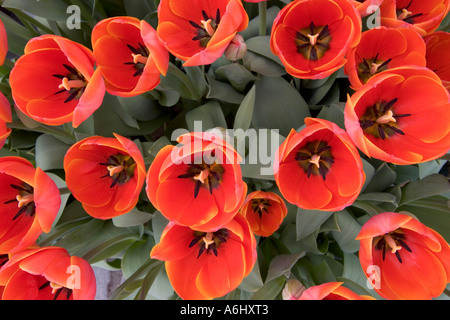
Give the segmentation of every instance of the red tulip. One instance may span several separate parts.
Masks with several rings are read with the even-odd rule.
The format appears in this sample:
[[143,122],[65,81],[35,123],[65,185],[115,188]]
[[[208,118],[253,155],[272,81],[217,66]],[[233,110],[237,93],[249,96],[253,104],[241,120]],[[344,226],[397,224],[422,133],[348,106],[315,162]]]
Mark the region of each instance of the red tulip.
[[310,287],[303,292],[298,300],[374,300],[372,297],[364,295],[359,295],[347,288],[342,286],[343,282],[329,282],[326,283]]
[[97,61],[98,67],[105,80],[106,89],[110,94],[126,97],[135,96],[154,89],[160,82],[161,75],[165,76],[168,69],[169,61],[169,54],[158,39],[156,32],[150,24],[143,20],[131,17],[112,17],[100,21],[94,28],[92,32],[92,43],[94,55]]
[[258,190],[248,194],[244,203],[240,211],[242,215],[246,218],[253,232],[257,235],[267,237],[273,234],[279,227],[287,214],[287,208],[283,199],[273,192],[263,191]]
[[148,171],[146,192],[151,202],[168,220],[203,231],[212,231],[216,230],[233,219],[244,202],[247,191],[247,185],[242,179],[240,164],[241,159],[237,152],[226,142],[212,134],[206,133],[189,133],[180,136],[178,140],[181,146],[168,146],[162,149],[157,155]]
[[[363,226],[357,238],[360,242],[359,258],[363,269],[369,279],[374,277],[376,281],[374,288],[379,295],[387,299],[398,300],[425,300],[441,295],[450,280],[450,247],[440,234],[420,222],[411,216],[403,213],[385,212],[371,217]],[[379,270],[376,274],[370,273],[370,269]]]
[[85,260],[79,257],[74,256],[70,256],[64,248],[56,247],[45,247],[33,249],[25,250],[12,256],[0,270],[0,286],[4,286],[2,300],[94,300],[96,292],[96,282],[94,273],[90,264]]
[[8,42],[7,35],[4,24],[3,23],[0,18],[0,65],[3,65],[8,51]]
[[357,47],[351,50],[347,57],[348,61],[344,68],[345,72],[349,77],[352,89],[357,90],[366,83],[374,75],[387,70],[397,67],[411,65],[415,65],[425,67],[426,63],[425,54],[426,51],[425,44],[421,36],[413,30],[405,28],[395,28],[379,27],[363,32],[361,40]]
[[360,14],[348,0],[296,0],[284,6],[278,14],[273,24],[270,43],[272,52],[280,58],[288,73],[295,77],[307,79],[319,79],[327,77],[342,67],[346,62],[345,56],[349,50],[357,45],[360,40],[362,26]]
[[446,16],[450,9],[450,0],[429,0],[425,1],[421,0],[384,0],[380,7],[381,25],[396,28],[410,28],[418,32],[423,36],[435,31]]
[[10,128],[8,128],[6,123],[12,121],[12,117],[11,108],[10,104],[7,98],[0,91],[0,148],[2,148],[6,140],[9,136],[12,131]]
[[423,38],[426,44],[426,67],[434,71],[440,78],[444,86],[450,91],[450,67],[448,63],[450,56],[450,33],[441,31],[436,32],[432,33]]
[[419,163],[436,159],[447,153],[450,147],[450,132],[449,93],[443,86],[438,76],[427,68],[409,66],[386,71],[374,76],[362,87],[358,91],[348,98],[344,113],[346,130],[357,147],[368,156],[388,162],[402,165]]
[[94,70],[95,61],[92,52],[82,45],[65,38],[54,35],[44,35],[30,40],[25,47],[25,54],[17,60],[10,74],[10,84],[13,98],[18,108],[26,115],[39,122],[50,125],[59,125],[70,122],[77,127],[97,110],[102,103],[105,92],[104,82],[98,70]]
[[356,148],[345,131],[332,122],[320,119],[305,118],[306,127],[299,132],[292,131],[276,152],[274,167],[275,171],[275,180],[284,198],[289,202],[305,209],[329,211],[338,211],[352,204],[359,194],[365,180],[365,175],[362,169],[362,162]]
[[94,136],[83,139],[72,146],[67,152],[64,158],[64,168],[66,175],[66,182],[74,197],[81,202],[87,213],[98,219],[107,219],[127,213],[135,207],[144,184],[146,172],[142,154],[134,142],[114,133],[114,138]]
[[31,163],[27,160],[19,157],[2,157],[0,163],[0,253],[11,253],[20,251],[32,245],[43,232],[49,232],[60,208],[61,203],[61,199],[59,191],[53,180],[43,171],[39,168],[35,169]]
[[246,220],[238,214],[234,219],[214,232],[197,231],[187,227],[171,222],[167,225],[163,232],[159,243],[154,246],[151,252],[151,258],[165,261],[166,272],[175,291],[182,299],[193,300],[203,300],[221,297],[235,289],[250,272],[256,261],[256,241]]
[[237,32],[243,31],[247,27],[248,21],[248,17],[240,0],[211,0],[207,1],[197,0],[188,1],[182,0],[161,0],[158,10],[158,16],[159,22],[157,30],[158,35],[169,51],[175,56],[185,62],[183,66],[205,65],[210,64],[219,58],[225,51]]

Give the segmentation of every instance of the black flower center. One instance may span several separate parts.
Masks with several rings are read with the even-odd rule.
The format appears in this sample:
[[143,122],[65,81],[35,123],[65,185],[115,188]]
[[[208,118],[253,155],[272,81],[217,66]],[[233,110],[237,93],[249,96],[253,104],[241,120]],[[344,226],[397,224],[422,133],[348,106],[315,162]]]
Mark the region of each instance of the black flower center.
[[313,22],[311,22],[309,28],[305,28],[300,30],[296,32],[296,36],[295,40],[298,52],[302,54],[306,59],[315,61],[322,57],[329,48],[329,46],[331,39],[330,33],[328,25],[322,26],[315,26]]
[[215,17],[211,17],[202,9],[202,14],[203,18],[200,22],[200,24],[196,22],[191,20],[189,21],[190,25],[194,27],[196,35],[191,39],[194,41],[199,41],[201,47],[205,48],[213,36],[219,25],[221,18],[219,9],[217,9]]
[[150,53],[148,49],[142,44],[140,43],[139,42],[137,47],[135,47],[129,44],[127,44],[127,46],[131,52],[131,55],[133,59],[133,61],[126,62],[123,64],[133,66],[135,72],[132,77],[141,76],[143,72]]
[[331,152],[331,148],[326,141],[312,141],[314,142],[309,142],[297,152],[295,159],[303,169],[309,178],[311,174],[316,175],[320,175],[325,181],[326,176],[334,162],[334,159]]
[[13,221],[20,217],[24,213],[28,216],[33,217],[36,212],[36,208],[33,195],[34,191],[33,187],[26,183],[23,183],[23,185],[19,185],[11,184],[10,187],[18,191],[16,198],[5,201],[4,204],[17,203],[18,211],[12,219]]
[[270,201],[269,199],[260,198],[262,199],[254,199],[251,201],[251,205],[253,212],[258,214],[261,219],[263,214],[264,213],[269,214],[268,207],[269,207],[271,206]]
[[64,68],[68,71],[66,74],[53,74],[53,78],[54,77],[61,79],[61,83],[58,88],[59,90],[55,92],[55,96],[56,95],[66,92],[68,93],[68,97],[64,101],[65,104],[75,99],[79,99],[83,93],[86,87],[87,82],[84,76],[75,68],[66,64],[63,64]]
[[119,154],[115,155],[111,155],[106,162],[99,163],[101,166],[105,166],[108,172],[100,178],[106,178],[108,177],[112,179],[112,184],[111,182],[110,189],[117,185],[121,185],[127,182],[134,176],[134,172],[136,164],[133,158],[128,155]]
[[204,232],[194,231],[193,238],[189,245],[189,249],[195,245],[197,245],[199,249],[198,258],[202,255],[202,253],[206,252],[206,254],[214,254],[216,257],[218,254],[218,249],[222,243],[226,242],[228,237],[229,233],[227,229],[222,228],[217,231],[213,232]]
[[377,250],[382,250],[382,260],[385,261],[386,253],[389,250],[393,254],[394,254],[399,262],[402,263],[402,259],[401,256],[400,251],[403,247],[407,251],[411,253],[412,251],[406,242],[404,232],[400,229],[387,233],[381,236],[375,237],[373,241],[373,247]]
[[377,53],[376,56],[371,59],[367,59],[363,58],[363,62],[361,62],[358,66],[358,71],[359,77],[363,83],[365,83],[374,75],[381,72],[386,70],[388,67],[388,65],[392,59],[383,60],[379,59],[379,53]]

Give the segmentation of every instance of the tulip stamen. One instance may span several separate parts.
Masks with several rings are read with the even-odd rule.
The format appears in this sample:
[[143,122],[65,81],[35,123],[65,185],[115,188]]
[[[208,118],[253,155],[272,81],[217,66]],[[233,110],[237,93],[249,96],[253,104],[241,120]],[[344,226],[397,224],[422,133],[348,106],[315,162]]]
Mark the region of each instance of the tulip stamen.
[[253,199],[251,203],[252,208],[254,213],[258,213],[259,217],[262,218],[263,213],[269,213],[268,209],[267,208],[271,206],[270,201],[267,199],[262,199]]
[[369,59],[363,58],[361,63],[358,66],[358,73],[360,78],[363,83],[366,83],[370,77],[387,69],[388,69],[388,64],[391,62],[392,58],[390,58],[386,60],[379,59],[379,53],[377,53],[375,57],[371,59]]
[[304,170],[309,179],[311,175],[320,175],[325,181],[326,176],[334,162],[334,159],[331,153],[331,147],[324,141],[315,141],[307,143],[304,147],[299,149],[295,158],[299,164]]
[[52,76],[62,80],[58,87],[59,90],[55,92],[55,95],[65,92],[69,92],[69,96],[65,99],[64,103],[67,103],[75,99],[79,99],[83,93],[87,85],[87,82],[83,75],[75,68],[66,64],[63,64],[64,68],[69,72],[66,74],[54,74]]
[[202,164],[188,164],[188,168],[186,173],[179,175],[178,178],[185,179],[191,179],[194,183],[194,198],[197,198],[198,195],[202,186],[208,189],[210,194],[212,195],[214,189],[218,187],[222,181],[222,177],[224,170],[223,166],[215,162],[211,164],[207,163],[202,159]]
[[139,43],[138,44],[137,48],[129,44],[127,44],[127,46],[131,52],[132,61],[126,62],[123,64],[128,65],[132,65],[135,70],[133,77],[140,76],[143,72],[149,56],[150,54],[149,50],[143,44]]
[[297,52],[301,53],[306,59],[315,61],[322,57],[329,48],[329,44],[331,40],[328,24],[323,27],[316,27],[312,21],[308,28],[301,29],[301,30],[296,32],[295,42],[297,47]]
[[214,232],[206,232],[194,231],[194,237],[189,244],[189,248],[193,247],[194,245],[198,245],[199,253],[198,251],[197,259],[205,252],[209,254],[213,253],[217,258],[218,250],[222,243],[226,242],[229,234],[227,229],[220,229]]
[[203,19],[200,20],[200,24],[196,23],[195,21],[189,20],[190,25],[196,29],[194,30],[195,36],[191,39],[194,41],[199,41],[200,46],[204,48],[206,47],[218,28],[221,18],[220,9],[217,9],[215,17],[211,17],[202,9],[202,15]]
[[12,203],[17,202],[18,211],[12,219],[13,221],[20,217],[24,212],[26,215],[31,217],[35,215],[36,209],[34,198],[34,188],[26,183],[25,182],[23,186],[11,184],[10,187],[20,192],[18,193],[14,199],[11,199],[4,202],[4,204],[8,204]]
[[410,7],[413,1],[414,0],[411,0],[408,5],[404,8],[400,9],[397,10],[397,18],[398,20],[402,20],[410,24],[414,24],[414,19],[423,15],[423,13],[412,14],[414,13],[410,11],[409,12],[409,7]]
[[400,254],[400,249],[405,249],[406,251],[411,253],[412,251],[405,241],[405,235],[402,230],[398,229],[400,230],[393,231],[381,236],[375,237],[374,240],[373,245],[376,250],[382,250],[382,260],[385,261],[386,255],[388,251],[395,255],[396,259],[402,264],[402,258]]
[[395,98],[387,102],[378,102],[371,106],[367,108],[365,114],[361,117],[359,121],[361,129],[366,133],[370,134],[377,138],[381,138],[383,140],[395,134],[405,135],[405,134],[399,127],[399,119],[411,116],[411,114],[396,114],[392,108],[398,99]]
[[106,162],[98,163],[102,166],[105,166],[107,170],[106,174],[100,177],[101,178],[111,177],[112,181],[110,188],[112,188],[117,185],[122,185],[130,180],[134,175],[134,170],[136,166],[135,162],[131,156],[127,155],[117,154],[119,155],[111,155]]

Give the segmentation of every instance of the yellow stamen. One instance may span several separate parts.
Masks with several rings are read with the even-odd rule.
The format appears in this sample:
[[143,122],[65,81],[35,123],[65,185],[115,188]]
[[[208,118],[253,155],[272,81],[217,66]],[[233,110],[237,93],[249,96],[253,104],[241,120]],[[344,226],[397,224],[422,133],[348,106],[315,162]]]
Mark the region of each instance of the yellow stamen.
[[386,242],[389,246],[391,248],[391,252],[394,253],[398,250],[399,250],[403,247],[397,245],[394,240],[390,235],[385,235],[384,238]]
[[24,196],[18,195],[16,197],[17,202],[18,200],[18,207],[20,208],[25,205],[29,204],[29,203],[34,201],[34,197],[33,194],[28,194]]
[[55,294],[57,290],[63,287],[62,285],[57,284],[53,282],[50,282],[50,285],[52,289],[52,294]]
[[379,124],[385,124],[391,122],[396,122],[396,120],[393,116],[393,112],[390,110],[388,110],[385,115],[382,116],[377,119],[376,122]]
[[317,38],[318,40],[319,33],[318,33],[314,35],[307,34],[308,38],[309,36],[310,42],[310,43],[312,46],[316,44],[317,42]]
[[211,19],[206,20],[208,21],[201,20],[202,25],[203,27],[206,31],[211,38],[214,34],[215,32],[214,28],[211,25]]
[[214,242],[213,238],[212,240],[213,234],[212,232],[207,232],[207,234],[201,239],[204,241],[206,249],[208,249],[209,245],[213,244]]
[[205,179],[209,176],[209,169],[206,169],[202,171],[197,175],[193,177],[195,178],[193,179],[201,181],[201,183],[205,183]]
[[319,164],[320,158],[320,156],[315,154],[314,154],[309,161],[311,163],[317,166],[318,169],[320,166],[320,162]]
[[133,61],[135,64],[139,63],[146,64],[148,59],[148,58],[143,56],[140,54],[136,54],[132,53]]
[[110,166],[107,166],[107,168],[111,177],[112,176],[115,174],[117,174],[123,171],[124,169],[125,168],[121,165],[116,166],[112,165],[108,165]]
[[397,16],[398,20],[403,20],[408,17],[408,16],[412,14],[412,12],[408,11],[405,7],[403,10],[402,8],[402,12],[398,17]]
[[80,80],[70,80],[66,77],[65,76],[62,80],[62,82],[59,86],[58,88],[61,89],[63,88],[67,90],[68,91],[72,89],[73,88],[78,88],[85,87],[86,85],[86,83],[84,81]]

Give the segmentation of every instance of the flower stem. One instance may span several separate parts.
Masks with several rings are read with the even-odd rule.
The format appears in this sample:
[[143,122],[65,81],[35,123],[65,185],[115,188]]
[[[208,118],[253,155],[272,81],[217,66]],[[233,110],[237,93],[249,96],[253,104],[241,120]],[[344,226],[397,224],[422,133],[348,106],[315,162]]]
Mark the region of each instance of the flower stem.
[[263,1],[258,3],[259,19],[259,35],[262,36],[266,35],[266,31],[267,13],[267,2],[265,1]]

